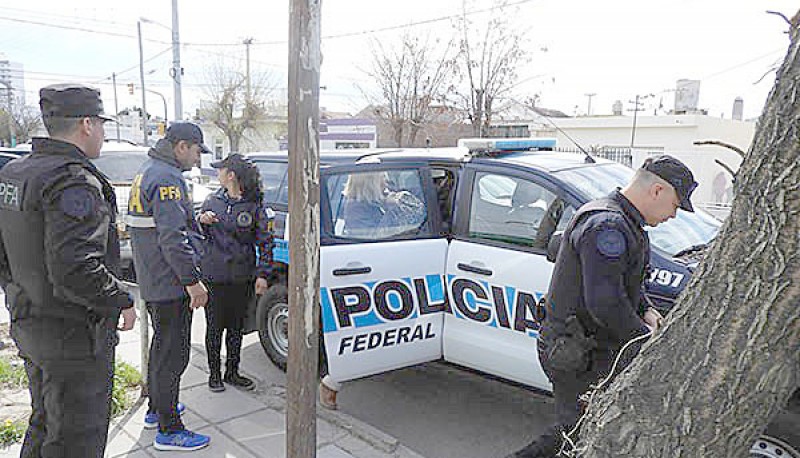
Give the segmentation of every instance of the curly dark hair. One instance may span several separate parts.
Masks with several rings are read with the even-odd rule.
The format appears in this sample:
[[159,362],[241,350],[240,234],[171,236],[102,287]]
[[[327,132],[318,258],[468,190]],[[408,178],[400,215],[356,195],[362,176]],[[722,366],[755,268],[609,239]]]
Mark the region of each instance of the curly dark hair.
[[249,161],[245,161],[245,165],[242,170],[233,171],[242,189],[243,199],[247,201],[256,202],[261,205],[263,201],[263,193],[261,177],[259,170],[256,165]]

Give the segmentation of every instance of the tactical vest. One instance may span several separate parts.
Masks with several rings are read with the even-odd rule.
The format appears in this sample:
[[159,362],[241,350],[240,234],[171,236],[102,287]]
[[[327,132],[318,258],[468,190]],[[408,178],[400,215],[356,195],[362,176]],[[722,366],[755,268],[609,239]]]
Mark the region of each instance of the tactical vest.
[[636,245],[628,248],[628,252],[638,254],[629,270],[630,274],[624,279],[628,298],[634,306],[639,304],[641,290],[647,264],[649,260],[649,242],[643,230],[622,207],[620,203],[611,198],[603,198],[586,204],[579,209],[564,232],[557,259],[548,290],[547,299],[547,317],[543,325],[542,338],[546,343],[557,336],[566,335],[566,321],[570,316],[577,315],[582,326],[602,345],[612,339],[598,328],[586,309],[583,300],[583,282],[578,254],[571,240],[573,230],[587,219],[591,214],[608,211],[614,212],[623,216],[636,236]]
[[[15,196],[5,199],[0,208],[0,228],[11,273],[12,282],[7,288],[8,302],[14,317],[37,316],[85,320],[93,315],[86,305],[74,304],[55,296],[55,289],[50,280],[45,254],[44,212],[42,205],[42,197],[45,190],[52,186],[57,185],[58,181],[53,182],[53,177],[63,177],[84,171],[91,173],[99,180],[104,200],[109,207],[108,242],[106,249],[105,265],[114,274],[118,274],[120,257],[118,238],[115,222],[116,204],[113,188],[100,172],[87,168],[79,159],[57,154],[40,154],[34,153],[7,165],[0,172],[0,186],[6,187],[4,196]],[[10,193],[8,187],[15,188]]]

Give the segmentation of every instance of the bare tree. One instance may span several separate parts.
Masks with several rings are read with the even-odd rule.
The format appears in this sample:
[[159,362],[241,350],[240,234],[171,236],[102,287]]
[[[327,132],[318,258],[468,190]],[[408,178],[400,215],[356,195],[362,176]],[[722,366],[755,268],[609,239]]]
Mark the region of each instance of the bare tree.
[[246,130],[256,127],[258,122],[266,118],[269,99],[275,88],[268,74],[261,72],[249,75],[221,61],[208,70],[206,74],[206,88],[205,92],[206,100],[201,101],[201,115],[218,127],[227,137],[232,152],[239,151]]
[[459,69],[465,81],[464,87],[459,93],[459,102],[473,126],[473,134],[480,137],[487,137],[494,115],[502,111],[503,107],[498,105],[504,96],[508,96],[518,78],[518,67],[530,58],[525,45],[526,38],[521,29],[512,25],[509,18],[513,16],[506,0],[497,0],[488,21],[480,26],[467,17],[467,0],[462,0],[463,16],[456,22],[460,37]]
[[405,33],[397,47],[386,47],[378,40],[372,42],[372,68],[366,72],[378,88],[379,95],[372,98],[376,104],[375,114],[390,125],[396,146],[413,145],[419,132],[435,121],[439,114],[437,107],[445,102],[448,92],[452,90],[454,59],[454,46],[452,41],[446,43],[426,37]]
[[13,132],[16,138],[16,143],[24,143],[29,141],[37,129],[42,125],[40,112],[38,108],[31,107],[24,104],[22,98],[17,97],[11,108],[11,123],[9,123],[7,110],[0,110],[0,127],[3,133],[3,138],[6,144],[10,144],[10,132],[8,132],[9,127],[13,128]]
[[[797,404],[800,379],[800,239],[800,145],[797,138],[800,118],[800,46],[797,15],[790,25],[791,44],[759,121],[755,137],[737,174],[735,198],[730,216],[661,330],[644,346],[639,356],[605,391],[597,394],[584,418],[576,448],[569,455],[584,457],[747,457],[747,451],[772,419],[769,431],[798,446],[800,442],[800,415],[781,413],[792,393]],[[780,420],[795,418],[789,425],[775,421],[776,414]],[[765,456],[796,455],[783,452]]]

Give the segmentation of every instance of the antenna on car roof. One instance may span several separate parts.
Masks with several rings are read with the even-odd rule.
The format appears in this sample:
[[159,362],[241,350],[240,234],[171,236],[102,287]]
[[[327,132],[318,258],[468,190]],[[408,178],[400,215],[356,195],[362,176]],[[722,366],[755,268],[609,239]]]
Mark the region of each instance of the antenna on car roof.
[[557,131],[561,133],[581,151],[585,156],[585,163],[596,163],[595,159],[577,142],[573,138],[557,125],[555,123],[550,117],[538,111],[535,112],[546,119]]

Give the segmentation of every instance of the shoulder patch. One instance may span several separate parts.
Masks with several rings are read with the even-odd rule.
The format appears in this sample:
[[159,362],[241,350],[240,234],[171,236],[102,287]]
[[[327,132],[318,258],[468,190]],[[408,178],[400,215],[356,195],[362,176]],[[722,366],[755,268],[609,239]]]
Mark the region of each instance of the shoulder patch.
[[597,234],[597,248],[600,253],[606,257],[617,258],[621,256],[626,251],[626,241],[622,232],[617,229],[611,228],[605,228]]
[[95,210],[94,196],[90,190],[83,187],[70,187],[63,191],[60,198],[60,208],[63,213],[71,217],[78,219],[83,219],[92,214]]

